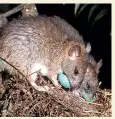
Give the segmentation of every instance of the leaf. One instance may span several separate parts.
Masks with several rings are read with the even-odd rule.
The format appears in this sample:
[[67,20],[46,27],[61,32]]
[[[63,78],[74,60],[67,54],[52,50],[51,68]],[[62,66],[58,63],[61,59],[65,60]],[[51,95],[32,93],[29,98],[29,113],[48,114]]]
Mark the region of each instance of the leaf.
[[84,4],[81,8],[77,14],[77,17],[80,13],[81,15],[81,12],[90,4]]
[[76,15],[77,12],[80,5],[81,4],[75,4],[74,14]]
[[108,10],[106,9],[103,10],[99,12],[99,13],[95,18],[92,24],[92,28],[94,26],[95,22],[96,22],[101,19],[101,18],[107,14]]
[[91,18],[91,17],[99,7],[99,5],[93,5],[89,13],[88,20],[89,22]]

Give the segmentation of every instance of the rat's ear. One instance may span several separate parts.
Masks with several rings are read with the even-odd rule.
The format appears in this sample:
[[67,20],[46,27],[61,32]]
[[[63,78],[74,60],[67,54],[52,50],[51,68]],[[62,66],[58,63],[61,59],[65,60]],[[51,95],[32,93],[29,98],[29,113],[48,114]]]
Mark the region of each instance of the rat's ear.
[[68,52],[69,58],[71,60],[75,60],[77,56],[78,57],[79,57],[81,53],[81,47],[77,45],[76,45],[72,47],[71,47]]
[[87,43],[86,48],[87,53],[90,53],[91,51],[91,44],[89,43]]
[[93,65],[91,66],[95,66],[93,67],[97,66],[97,63],[92,55],[88,55],[88,62],[89,62]]
[[97,73],[99,73],[100,68],[101,68],[103,63],[102,58],[97,64],[96,69]]

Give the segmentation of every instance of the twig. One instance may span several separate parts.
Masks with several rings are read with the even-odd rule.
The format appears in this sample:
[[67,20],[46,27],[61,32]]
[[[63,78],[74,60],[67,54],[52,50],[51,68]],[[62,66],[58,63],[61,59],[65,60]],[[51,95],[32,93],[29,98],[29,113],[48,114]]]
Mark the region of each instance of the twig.
[[18,69],[7,61],[1,57],[0,58],[2,60],[12,67],[16,70],[27,80],[27,77],[20,71],[18,70],[20,69]]
[[24,8],[25,4],[20,4],[22,5],[19,5],[11,10],[9,10],[9,11],[2,14],[0,15],[4,15],[2,16],[7,17],[11,15],[16,13]]
[[110,95],[111,97],[112,94],[108,92],[104,91],[97,90],[97,92],[101,93],[107,96],[108,95]]
[[31,111],[38,105],[41,103],[45,102],[45,100],[42,100],[37,103],[28,111],[27,116],[28,116]]
[[25,4],[22,4],[16,7],[11,10],[10,10],[7,12],[0,14],[0,28],[1,28],[6,25],[8,21],[7,18],[8,17],[13,14],[14,14],[22,9],[23,9],[24,5]]
[[91,113],[103,114],[100,112],[92,110],[90,111],[85,111],[84,109],[84,112]]

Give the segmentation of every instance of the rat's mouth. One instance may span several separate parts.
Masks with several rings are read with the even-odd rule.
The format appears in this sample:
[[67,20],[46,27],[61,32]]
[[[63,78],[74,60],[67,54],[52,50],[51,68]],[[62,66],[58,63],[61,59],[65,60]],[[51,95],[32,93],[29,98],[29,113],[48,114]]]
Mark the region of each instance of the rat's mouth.
[[94,103],[96,100],[96,94],[94,95],[92,99],[90,99],[87,93],[84,94],[84,98],[87,102],[92,103]]
[[75,95],[79,96],[86,100],[86,101],[90,103],[94,103],[96,100],[96,93],[91,99],[88,93],[84,92],[81,94],[79,89],[78,91],[77,91],[75,91]]

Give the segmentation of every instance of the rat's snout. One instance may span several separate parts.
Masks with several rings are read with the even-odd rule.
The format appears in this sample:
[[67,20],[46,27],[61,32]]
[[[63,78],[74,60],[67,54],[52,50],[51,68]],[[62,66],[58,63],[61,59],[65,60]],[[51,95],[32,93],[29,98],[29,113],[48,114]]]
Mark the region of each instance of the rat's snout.
[[89,93],[91,94],[85,93],[84,96],[84,98],[88,98],[88,100],[92,100],[94,98],[94,94]]
[[93,103],[96,99],[96,94],[89,92],[91,93],[85,93],[87,92],[83,93],[83,96],[82,97],[87,101]]
[[93,103],[96,99],[96,93],[87,92],[81,89],[77,89],[79,90],[73,90],[73,92],[72,92],[75,96],[79,96],[86,100],[87,101]]

